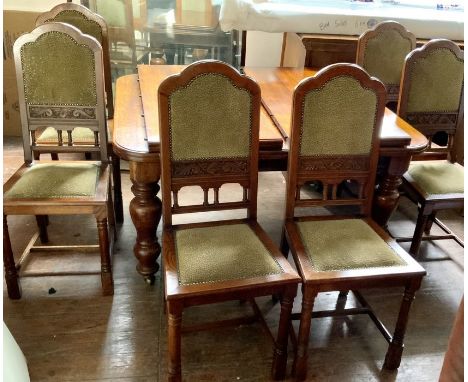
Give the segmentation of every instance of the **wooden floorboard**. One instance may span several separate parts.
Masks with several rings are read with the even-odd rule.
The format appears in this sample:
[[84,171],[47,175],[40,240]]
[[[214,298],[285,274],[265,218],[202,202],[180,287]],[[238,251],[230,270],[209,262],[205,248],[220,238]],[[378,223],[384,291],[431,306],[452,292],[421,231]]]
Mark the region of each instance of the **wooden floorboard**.
[[[99,276],[76,276],[29,278],[22,280],[23,296],[18,302],[7,299],[4,282],[3,307],[4,320],[19,344],[27,358],[32,381],[75,381],[130,382],[165,381],[167,359],[166,318],[163,312],[162,285],[159,272],[153,286],[147,285],[135,270],[136,261],[133,255],[135,232],[128,213],[128,205],[131,199],[129,174],[122,172],[125,210],[125,220],[115,246],[114,265],[115,296],[102,297]],[[402,362],[398,372],[381,371],[387,346],[386,342],[370,320],[364,316],[313,319],[309,348],[309,381],[437,381],[453,320],[463,292],[463,251],[458,245],[445,241],[439,244],[423,243],[422,251],[425,256],[434,257],[450,254],[455,261],[422,262],[428,273],[412,307]],[[184,381],[268,381],[272,357],[271,342],[259,323],[186,334],[182,340],[183,372]],[[275,241],[279,243],[284,205],[284,179],[281,173],[261,173],[259,181],[259,222]],[[68,237],[72,243],[97,242],[97,233],[93,217],[68,218],[51,216],[50,235],[54,242]],[[378,289],[363,293],[385,324],[393,328],[402,292],[396,289],[382,290]],[[235,302],[193,308],[184,312],[184,322],[195,323],[219,317],[228,319],[251,310],[248,305]],[[20,254],[37,226],[34,217],[17,216],[8,218],[15,254]],[[98,258],[55,255],[36,259],[29,265],[38,270],[63,266],[79,268],[99,264]],[[412,234],[417,209],[410,203],[404,201],[392,220],[389,228],[397,234]],[[6,140],[4,147],[4,181],[22,162],[20,140]],[[263,298],[258,303],[273,331],[278,323],[279,305],[273,305],[270,298]],[[463,238],[463,217],[459,210],[441,213],[441,219]],[[317,298],[316,309],[333,309],[338,293],[323,293]],[[300,292],[294,303],[294,311],[300,311]],[[289,377],[293,355],[290,349],[288,364]],[[354,298],[350,295],[347,307],[354,305]],[[236,217],[236,212],[224,216]],[[56,293],[49,294],[51,287]]]

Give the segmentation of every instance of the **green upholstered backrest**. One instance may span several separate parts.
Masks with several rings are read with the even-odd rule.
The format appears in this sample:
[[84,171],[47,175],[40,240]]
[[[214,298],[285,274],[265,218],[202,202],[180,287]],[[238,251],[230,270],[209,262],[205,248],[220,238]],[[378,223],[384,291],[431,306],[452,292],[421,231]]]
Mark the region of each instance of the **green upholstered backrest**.
[[64,22],[72,25],[78,28],[81,32],[92,36],[98,40],[102,45],[102,39],[103,39],[101,26],[95,21],[88,18],[82,13],[76,10],[63,10],[54,17],[45,21],[48,22]]
[[458,111],[463,88],[464,74],[464,60],[457,57],[450,49],[444,48],[438,48],[431,51],[424,57],[418,57],[407,63],[408,77],[408,86],[407,113],[416,112],[454,112]]
[[20,54],[23,70],[24,89],[26,104],[45,105],[60,105],[93,106],[97,105],[95,64],[94,53],[88,46],[79,44],[68,34],[57,31],[50,31],[42,35],[35,41],[22,45]]
[[176,90],[170,95],[169,104],[171,158],[176,161],[181,160],[196,160],[226,158],[245,158],[249,156],[251,141],[251,96],[247,90],[236,87],[227,76],[215,73],[210,73],[197,76],[186,86]]
[[367,41],[364,50],[364,57],[363,68],[372,76],[376,77],[386,84],[399,85],[405,57],[412,49],[412,41],[407,36],[403,36],[400,32],[394,29],[385,29],[380,31],[377,35]]
[[350,76],[343,75],[331,79],[323,87],[309,91],[304,100],[303,111],[303,120],[301,130],[300,155],[305,156],[330,155],[362,155],[369,154],[371,150],[373,133],[375,124],[377,108],[377,97],[374,91],[363,87],[356,79]]

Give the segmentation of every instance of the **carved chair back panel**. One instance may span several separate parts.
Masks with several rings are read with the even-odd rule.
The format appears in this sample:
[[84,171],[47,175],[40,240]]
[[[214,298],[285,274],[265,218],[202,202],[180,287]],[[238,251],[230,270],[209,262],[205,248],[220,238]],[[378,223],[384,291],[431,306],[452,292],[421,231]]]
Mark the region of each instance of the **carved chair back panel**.
[[[25,149],[25,158],[27,162],[31,161],[31,150],[48,152],[53,151],[99,151],[102,159],[107,160],[107,134],[105,124],[104,89],[102,67],[102,48],[96,39],[83,34],[73,26],[61,23],[50,23],[38,27],[29,34],[21,36],[14,44],[14,52],[19,95],[20,110],[23,129],[23,142]],[[94,145],[84,147],[73,144],[72,130],[79,127],[87,127],[94,131],[95,139]],[[58,143],[36,146],[35,138],[36,130],[40,131],[47,126],[57,129]],[[62,135],[65,131],[69,139],[65,139]]]
[[[379,144],[379,133],[385,105],[385,87],[380,81],[370,78],[365,71],[356,65],[346,64],[336,64],[323,69],[314,77],[302,81],[295,90],[293,102],[293,127],[288,166],[287,218],[292,217],[296,206],[359,205],[366,214],[369,209],[373,191]],[[311,182],[318,184],[316,190],[321,192],[319,196],[306,199],[301,198],[301,187]],[[342,196],[339,191],[344,183],[356,185],[356,195]]]
[[439,132],[446,132],[449,137],[447,147],[443,147],[439,151],[450,151],[460,115],[463,107],[464,69],[463,53],[456,44],[448,40],[432,40],[423,47],[412,52],[406,59],[401,84],[402,91],[398,108],[398,114],[428,137],[431,144],[428,151],[437,151],[432,146],[432,137]]
[[[202,61],[191,65],[178,75],[170,77],[163,82],[159,89],[161,152],[163,171],[163,185],[168,187],[163,196],[163,203],[166,192],[173,203],[171,207],[164,205],[163,212],[179,213],[238,208],[247,208],[256,215],[256,201],[258,158],[258,145],[260,90],[257,84],[249,78],[240,74],[228,65],[214,61]],[[184,186],[200,186],[204,193],[204,201],[202,205],[180,206],[178,202],[178,192]],[[222,185],[228,183],[238,183],[245,189],[240,201],[220,202],[219,191]],[[209,192],[213,188],[213,198],[209,197]]]

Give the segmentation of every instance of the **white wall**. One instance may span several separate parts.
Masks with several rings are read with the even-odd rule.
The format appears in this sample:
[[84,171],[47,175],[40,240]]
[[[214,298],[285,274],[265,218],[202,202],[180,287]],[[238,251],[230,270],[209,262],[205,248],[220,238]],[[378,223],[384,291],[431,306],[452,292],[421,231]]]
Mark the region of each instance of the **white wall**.
[[246,54],[246,59],[245,66],[270,67],[276,67],[280,66],[282,45],[283,41],[283,33],[273,33],[253,31],[247,31]]

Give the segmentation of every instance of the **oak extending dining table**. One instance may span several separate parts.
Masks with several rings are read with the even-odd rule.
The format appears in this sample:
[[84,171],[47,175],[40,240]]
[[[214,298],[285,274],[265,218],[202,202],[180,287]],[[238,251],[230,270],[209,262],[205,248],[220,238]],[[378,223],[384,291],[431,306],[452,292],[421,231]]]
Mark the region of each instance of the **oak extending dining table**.
[[[156,232],[161,216],[161,201],[158,197],[160,174],[159,141],[159,120],[157,94],[159,85],[167,76],[180,72],[185,66],[173,65],[139,65],[137,74],[128,75],[118,78],[116,83],[113,142],[114,151],[122,159],[128,161],[133,195],[129,208],[132,221],[136,229],[136,241],[134,247],[134,253],[138,261],[137,270],[148,282],[152,282],[159,267],[157,261],[161,251]],[[286,171],[291,117],[292,97],[295,86],[304,78],[314,75],[317,71],[309,68],[262,68],[244,67],[244,72],[259,83],[262,95],[259,166],[260,171]],[[391,111],[386,109],[381,133],[379,171],[376,194],[374,198],[373,217],[380,225],[385,226],[397,205],[399,197],[398,187],[401,183],[401,177],[407,169],[412,155],[421,152],[427,147],[428,141],[423,135]]]

